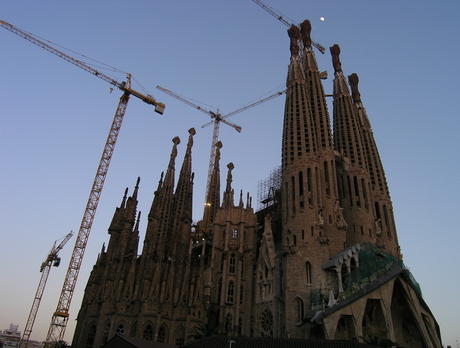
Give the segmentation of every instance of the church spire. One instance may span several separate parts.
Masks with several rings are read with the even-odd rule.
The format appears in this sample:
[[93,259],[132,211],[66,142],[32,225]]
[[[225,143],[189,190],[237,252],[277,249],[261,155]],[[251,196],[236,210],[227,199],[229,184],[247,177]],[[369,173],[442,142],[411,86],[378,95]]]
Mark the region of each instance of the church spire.
[[232,178],[232,170],[234,169],[234,165],[231,161],[227,166],[228,170],[227,176],[227,180],[226,189],[224,193],[223,199],[222,208],[229,208],[234,206],[234,191],[231,184],[232,184],[233,179]]
[[371,183],[371,190],[374,202],[374,220],[377,242],[377,246],[388,251],[397,257],[402,257],[400,251],[394,218],[393,209],[385,174],[371,127],[367,114],[362,102],[358,87],[359,80],[357,74],[353,74],[349,76],[349,82],[352,92],[352,97],[357,110],[360,121],[363,134],[363,141],[366,153]]
[[171,264],[169,268],[166,292],[170,292],[173,304],[176,304],[185,297],[188,290],[188,286],[185,278],[188,274],[186,271],[188,262],[192,216],[193,187],[192,158],[191,158],[193,142],[193,137],[197,132],[192,127],[189,131],[189,138],[174,197],[171,225],[167,234],[167,247],[168,256],[171,260]]
[[337,44],[330,47],[334,72],[333,110],[334,120],[334,141],[335,149],[339,154],[337,161],[337,173],[339,192],[339,205],[343,212],[343,216],[348,225],[347,234],[347,246],[368,242],[376,243],[376,235],[372,210],[372,200],[370,178],[367,168],[367,160],[363,140],[363,134],[357,110],[354,104],[345,78],[343,74],[340,58],[340,48]]
[[207,190],[207,194],[206,201],[204,208],[203,219],[203,226],[202,228],[206,231],[208,231],[214,220],[217,210],[220,206],[220,161],[221,155],[220,150],[223,146],[221,141],[219,141],[214,145],[216,146],[214,163],[213,170],[211,177],[209,190]]

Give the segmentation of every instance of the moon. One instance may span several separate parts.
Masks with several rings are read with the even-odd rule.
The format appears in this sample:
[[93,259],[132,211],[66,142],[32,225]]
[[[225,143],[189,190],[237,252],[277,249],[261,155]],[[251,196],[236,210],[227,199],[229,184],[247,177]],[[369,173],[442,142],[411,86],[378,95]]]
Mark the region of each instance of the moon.
[[320,17],[320,20],[323,21],[326,19],[324,17]]

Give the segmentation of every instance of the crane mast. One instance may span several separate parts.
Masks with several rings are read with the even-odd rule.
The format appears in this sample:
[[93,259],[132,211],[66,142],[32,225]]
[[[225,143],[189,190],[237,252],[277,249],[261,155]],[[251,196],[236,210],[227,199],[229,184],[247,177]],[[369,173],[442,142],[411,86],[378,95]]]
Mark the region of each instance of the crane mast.
[[150,95],[145,95],[131,88],[131,76],[129,73],[126,81],[121,83],[94,69],[83,62],[71,57],[24,31],[6,22],[0,20],[0,26],[18,35],[40,47],[117,87],[123,91],[106,141],[84,213],[61,292],[57,307],[52,317],[45,344],[45,347],[50,347],[53,342],[59,342],[63,339],[69,316],[69,311],[77,280],[87,243],[90,233],[100,197],[106,177],[130,96],[133,95],[148,104],[155,106],[155,112],[163,114],[165,108],[165,104],[158,102]]
[[208,171],[203,218],[203,225],[205,230],[209,229],[210,219],[210,214],[211,204],[209,194],[211,184],[211,180],[215,162],[216,151],[216,147],[219,141],[218,140],[220,122],[225,123],[239,132],[241,132],[242,128],[225,120],[234,115],[256,106],[281,95],[287,91],[277,92],[267,97],[245,106],[230,113],[222,116],[219,111],[215,112],[209,111],[195,104],[173,92],[158,85],[156,88],[177,99],[196,109],[209,115],[212,120],[201,127],[202,128],[206,127],[212,124],[214,125]]
[[42,273],[30,312],[28,318],[23,335],[20,342],[19,348],[23,348],[27,347],[30,336],[44,291],[51,267],[52,266],[59,266],[60,260],[58,253],[72,236],[74,231],[72,231],[64,237],[60,244],[56,247],[56,240],[54,243],[45,261],[41,264],[40,271]]

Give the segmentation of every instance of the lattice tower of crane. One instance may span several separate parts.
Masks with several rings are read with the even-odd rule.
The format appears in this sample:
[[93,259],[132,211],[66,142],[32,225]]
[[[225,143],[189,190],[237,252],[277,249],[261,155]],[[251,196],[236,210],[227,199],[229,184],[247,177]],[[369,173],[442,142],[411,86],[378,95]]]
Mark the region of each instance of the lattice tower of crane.
[[0,26],[12,32],[34,44],[53,54],[107,82],[123,91],[104,148],[93,183],[81,223],[60,296],[56,310],[53,315],[46,339],[45,347],[50,347],[52,343],[62,341],[63,339],[69,316],[69,310],[81,265],[100,197],[113,153],[122,124],[130,96],[131,94],[144,102],[155,107],[155,112],[163,114],[165,108],[165,104],[158,102],[149,94],[143,94],[131,88],[131,75],[127,74],[127,80],[121,83],[93,68],[86,63],[76,59],[66,54],[47,43],[41,40],[34,35],[16,27],[6,22],[0,20]]
[[73,235],[73,230],[62,239],[62,240],[58,246],[55,245],[59,241],[55,241],[52,247],[45,260],[40,267],[41,276],[39,282],[29,315],[25,327],[24,332],[19,345],[19,348],[23,348],[27,347],[36,317],[39,308],[46,284],[50,271],[52,266],[58,267],[60,263],[60,257],[58,256],[59,252]]

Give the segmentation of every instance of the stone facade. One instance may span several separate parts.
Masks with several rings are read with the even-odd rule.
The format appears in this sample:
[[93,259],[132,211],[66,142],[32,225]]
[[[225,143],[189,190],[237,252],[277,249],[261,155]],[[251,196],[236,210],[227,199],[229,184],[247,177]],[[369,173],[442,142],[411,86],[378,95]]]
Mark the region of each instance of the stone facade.
[[180,139],[175,137],[166,175],[162,175],[152,203],[141,255],[137,255],[139,237],[137,204],[138,180],[132,195],[128,197],[126,191],[109,227],[110,240],[107,249],[103,248],[88,280],[72,345],[76,347],[99,347],[116,335],[178,345],[210,335],[331,340],[390,339],[402,347],[441,347],[438,325],[423,299],[418,285],[402,262],[388,187],[368,117],[359,93],[357,74],[350,75],[347,84],[340,62],[340,49],[336,44],[331,49],[334,70],[333,123],[332,128],[317,62],[308,38],[311,27],[306,20],[298,31],[292,28],[288,31],[291,41],[291,56],[288,71],[282,143],[281,184],[273,189],[273,200],[261,210],[254,212],[251,197],[240,192],[237,205],[232,185],[233,163],[228,164],[226,187],[220,200],[220,143],[216,144],[216,155],[203,219],[194,226],[192,218],[193,175],[191,161],[194,130],[190,130],[183,163],[175,186],[175,163]]

